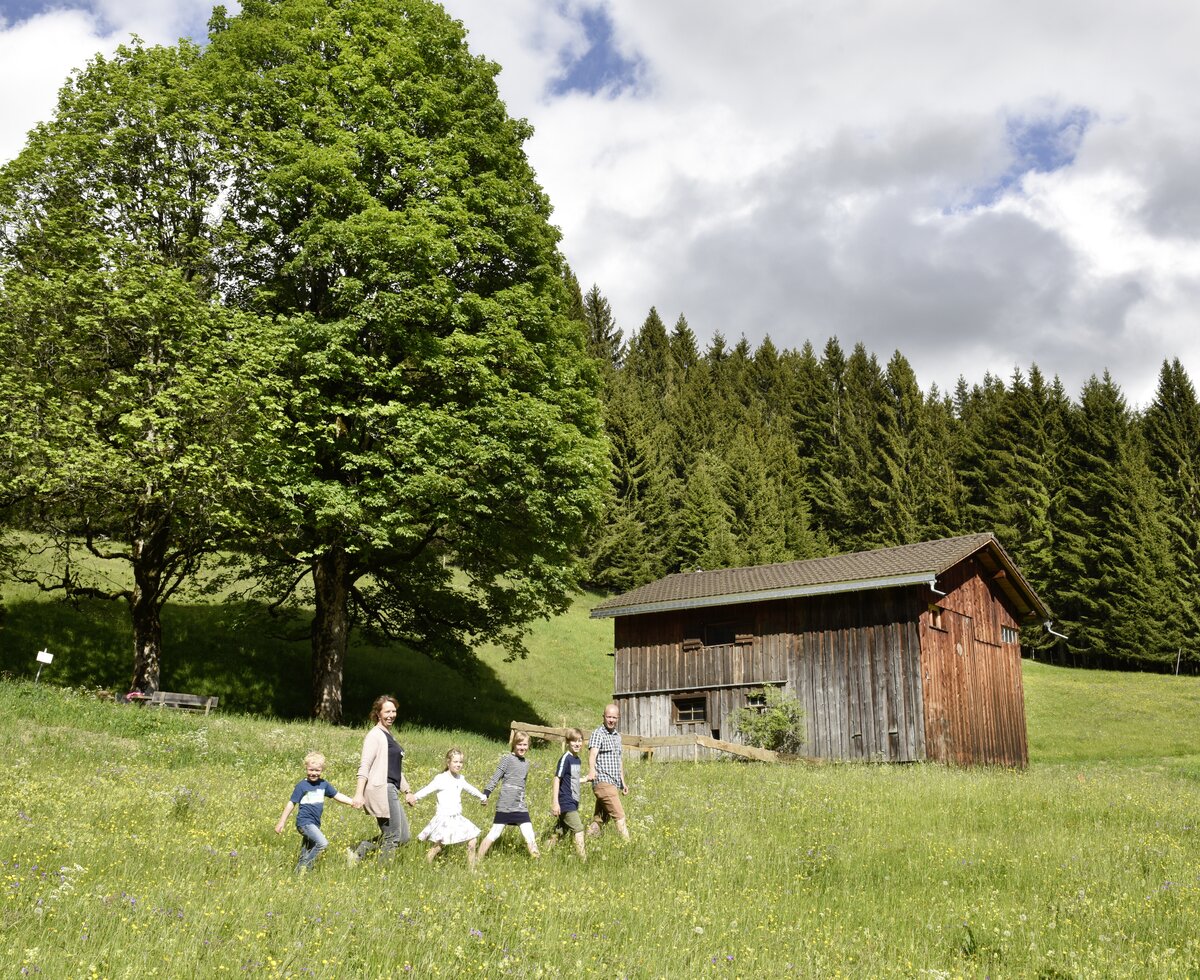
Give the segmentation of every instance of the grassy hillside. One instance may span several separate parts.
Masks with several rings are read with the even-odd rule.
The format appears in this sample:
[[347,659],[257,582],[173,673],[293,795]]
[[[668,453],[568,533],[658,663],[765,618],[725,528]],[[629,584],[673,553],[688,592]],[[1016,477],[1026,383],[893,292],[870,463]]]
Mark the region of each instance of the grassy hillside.
[[1200,750],[1200,681],[1194,677],[1063,668],[1026,661],[1023,665],[1030,761],[1063,763],[1116,761],[1123,765],[1142,762],[1193,759]]
[[[587,612],[600,598],[584,594],[563,617],[534,624],[525,659],[506,662],[501,650],[484,648],[473,676],[453,671],[400,644],[371,645],[356,637],[349,652],[345,675],[344,705],[348,722],[365,716],[372,700],[385,690],[397,695],[402,717],[416,724],[498,735],[508,730],[511,719],[558,725],[597,717],[612,692],[612,623],[590,619]],[[164,611],[163,689],[218,695],[226,710],[291,718],[307,717],[309,709],[309,647],[303,618],[280,619],[269,616],[262,605],[250,602],[223,604],[181,601],[169,604]],[[0,672],[17,679],[36,675],[35,652],[47,647],[56,659],[41,675],[52,684],[126,691],[132,665],[132,645],[127,610],[122,602],[82,601],[75,606],[51,600],[31,587],[9,586],[5,603],[7,614],[0,624]]]

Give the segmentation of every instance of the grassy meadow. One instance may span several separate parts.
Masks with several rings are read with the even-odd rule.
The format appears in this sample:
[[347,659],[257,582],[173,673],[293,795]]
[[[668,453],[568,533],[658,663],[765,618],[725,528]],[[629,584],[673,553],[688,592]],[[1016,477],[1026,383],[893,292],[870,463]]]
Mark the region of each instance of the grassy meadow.
[[[323,823],[332,848],[309,876],[293,876],[299,836],[273,830],[310,747],[326,752],[330,782],[351,794],[364,725],[333,727],[287,718],[287,696],[266,689],[264,716],[233,708],[208,717],[114,705],[94,693],[114,678],[71,674],[79,649],[105,664],[103,643],[82,627],[36,686],[31,684],[36,603],[10,600],[1,639],[9,678],[0,682],[0,744],[9,769],[8,790],[0,802],[0,975],[62,977],[204,976],[821,977],[1200,977],[1200,680],[1189,678],[1069,670],[1025,663],[1031,766],[1026,772],[919,765],[763,765],[739,762],[629,763],[631,844],[623,845],[611,830],[590,843],[586,865],[563,845],[532,861],[511,830],[472,875],[462,848],[452,848],[431,868],[414,840],[389,864],[345,865],[343,848],[373,833],[373,819],[329,800]],[[414,787],[433,777],[451,743],[467,751],[467,778],[481,786],[504,751],[492,715],[519,711],[552,724],[594,724],[611,689],[611,624],[588,621],[585,598],[569,614],[536,629],[529,660],[510,664],[488,653],[478,680],[447,679],[402,650],[356,647],[347,678],[364,692],[395,688],[404,706],[399,730]],[[529,788],[536,827],[548,829],[549,782],[558,749],[534,744]],[[214,626],[231,611],[176,613],[213,647],[206,656],[220,667],[239,630]],[[244,640],[265,687],[306,673],[283,640],[267,654]],[[179,689],[236,697],[192,667],[173,666]],[[431,798],[409,811],[414,833],[433,815]],[[464,797],[465,813],[486,829],[490,811]],[[49,618],[36,623],[40,638],[68,628]]]

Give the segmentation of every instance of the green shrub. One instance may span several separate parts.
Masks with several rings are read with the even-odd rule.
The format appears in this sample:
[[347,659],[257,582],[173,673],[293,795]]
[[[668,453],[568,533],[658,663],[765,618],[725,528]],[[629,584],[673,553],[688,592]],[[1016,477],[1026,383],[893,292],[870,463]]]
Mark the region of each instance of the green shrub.
[[749,745],[790,754],[798,754],[806,739],[806,723],[804,710],[800,702],[792,695],[777,687],[766,687],[749,692],[750,696],[762,699],[762,704],[739,709],[734,718],[734,724]]

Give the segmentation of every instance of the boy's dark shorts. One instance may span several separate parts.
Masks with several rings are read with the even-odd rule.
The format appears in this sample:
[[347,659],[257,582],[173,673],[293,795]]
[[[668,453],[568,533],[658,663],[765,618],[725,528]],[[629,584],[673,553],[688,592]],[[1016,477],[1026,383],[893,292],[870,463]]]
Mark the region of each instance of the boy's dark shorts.
[[574,834],[583,832],[584,827],[578,810],[572,810],[559,814],[555,828],[556,832],[560,830]]

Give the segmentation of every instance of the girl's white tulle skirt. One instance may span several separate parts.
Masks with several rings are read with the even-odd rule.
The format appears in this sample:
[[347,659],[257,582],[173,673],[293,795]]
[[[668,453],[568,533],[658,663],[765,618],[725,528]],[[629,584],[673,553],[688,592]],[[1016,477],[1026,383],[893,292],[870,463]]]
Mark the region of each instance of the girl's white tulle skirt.
[[451,816],[435,817],[418,835],[418,839],[444,845],[463,843],[479,836],[482,830],[462,814],[449,815]]

